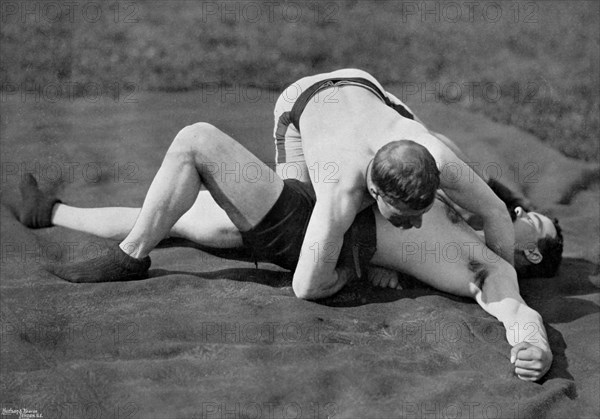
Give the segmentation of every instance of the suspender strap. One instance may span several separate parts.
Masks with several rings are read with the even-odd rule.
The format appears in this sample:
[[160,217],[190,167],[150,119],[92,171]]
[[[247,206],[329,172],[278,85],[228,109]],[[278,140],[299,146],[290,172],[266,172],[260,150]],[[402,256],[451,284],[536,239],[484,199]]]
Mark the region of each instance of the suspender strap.
[[400,104],[394,104],[376,84],[364,78],[357,77],[355,78],[332,78],[323,80],[312,85],[301,94],[295,102],[289,116],[291,121],[300,133],[299,123],[301,115],[310,99],[321,90],[331,87],[345,85],[351,85],[360,86],[368,89],[378,96],[386,105],[394,109],[401,115],[409,119],[414,119],[414,117],[405,107]]

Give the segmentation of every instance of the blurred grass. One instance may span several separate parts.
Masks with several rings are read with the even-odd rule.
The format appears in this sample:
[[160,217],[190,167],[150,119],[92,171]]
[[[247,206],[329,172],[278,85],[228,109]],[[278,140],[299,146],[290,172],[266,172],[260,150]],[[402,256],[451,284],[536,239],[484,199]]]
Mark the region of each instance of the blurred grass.
[[[466,2],[454,2],[461,7],[462,22],[454,23],[455,9],[435,9],[436,3],[388,1],[304,2],[164,1],[93,2],[101,12],[97,22],[92,14],[84,15],[83,10],[87,2],[77,2],[73,13],[62,12],[60,18],[49,19],[41,1],[12,1],[19,9],[38,10],[38,14],[22,15],[2,6],[0,83],[5,91],[11,82],[20,87],[53,83],[74,83],[77,89],[89,82],[111,87],[132,83],[144,90],[176,91],[201,88],[205,83],[218,83],[222,85],[248,85],[279,89],[303,76],[344,67],[357,67],[369,71],[384,84],[393,84],[408,96],[401,99],[453,102],[496,120],[521,127],[570,157],[599,162],[599,101],[600,3],[592,1],[499,2],[502,17],[495,21],[493,7],[486,19],[482,11],[492,3],[478,1],[471,20]],[[402,13],[416,6],[435,11],[430,15]],[[489,87],[487,91],[470,90],[467,82]],[[414,96],[410,94],[416,85],[419,91]]]

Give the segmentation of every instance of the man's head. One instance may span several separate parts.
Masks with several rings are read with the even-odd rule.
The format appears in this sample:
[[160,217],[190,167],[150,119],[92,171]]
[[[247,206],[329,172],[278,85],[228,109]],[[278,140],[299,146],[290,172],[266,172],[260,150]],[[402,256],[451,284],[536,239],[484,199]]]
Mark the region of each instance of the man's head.
[[435,194],[440,184],[440,174],[435,160],[426,148],[410,140],[400,140],[388,143],[378,150],[372,162],[370,172],[367,176],[367,185],[370,193],[376,201],[382,215],[395,226],[407,229],[413,227],[420,228],[422,220],[422,215],[430,209],[435,198]]
[[511,213],[515,234],[515,267],[520,278],[539,277],[551,277],[555,275],[562,261],[563,241],[561,230],[557,219],[551,219],[541,214],[534,212],[526,212],[520,207],[516,207]]

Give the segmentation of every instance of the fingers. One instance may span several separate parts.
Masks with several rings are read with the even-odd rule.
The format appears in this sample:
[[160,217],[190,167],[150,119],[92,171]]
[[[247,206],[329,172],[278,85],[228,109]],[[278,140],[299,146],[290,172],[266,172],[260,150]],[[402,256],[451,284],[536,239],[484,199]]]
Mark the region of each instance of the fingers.
[[389,275],[384,274],[382,270],[379,268],[375,268],[371,267],[369,271],[370,278],[373,285],[376,286],[384,288],[389,286],[390,279]]
[[521,342],[512,347],[511,352],[510,363],[514,364],[518,357],[519,352],[522,350],[526,349],[532,345],[526,342]]
[[384,268],[374,267],[370,267],[368,275],[369,275],[369,279],[373,286],[384,288],[401,289],[401,287],[398,280],[398,276],[396,272]]
[[545,375],[546,371],[541,366],[538,368],[532,368],[534,369],[517,367],[514,372],[517,376],[519,378],[526,381],[535,381],[541,379]]
[[530,348],[520,350],[517,354],[516,357],[517,363],[520,359],[520,361],[532,361],[541,359],[542,355],[542,350],[539,348],[534,346],[528,347]]
[[527,342],[521,342],[513,347],[511,350],[511,361],[515,366],[515,374],[521,379],[527,381],[536,381],[545,375],[550,366],[550,362],[544,362],[544,352],[539,348]]
[[[536,380],[542,377],[545,373],[544,368],[541,362],[537,362],[527,361],[532,363],[531,364],[519,366],[516,367],[514,371],[516,375],[520,378],[524,380]],[[519,362],[517,360],[517,365]]]
[[383,280],[382,276],[371,272],[370,275],[371,281],[374,286],[381,287],[386,286],[382,284]]
[[540,373],[524,370],[521,372],[517,372],[515,369],[515,373],[519,379],[526,381],[536,381],[542,377],[542,374]]
[[390,279],[388,276],[384,275],[379,275],[380,279],[379,284],[380,287],[385,288],[389,286]]
[[519,368],[527,370],[541,370],[543,367],[541,360],[537,359],[539,360],[524,361],[520,359],[516,359],[518,360],[515,363],[515,369]]

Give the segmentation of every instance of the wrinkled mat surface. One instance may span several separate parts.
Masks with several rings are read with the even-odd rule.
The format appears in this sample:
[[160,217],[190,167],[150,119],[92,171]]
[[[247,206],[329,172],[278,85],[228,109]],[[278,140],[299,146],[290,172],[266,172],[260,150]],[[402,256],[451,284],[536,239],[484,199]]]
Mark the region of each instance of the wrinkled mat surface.
[[11,409],[34,409],[45,418],[312,418],[485,417],[530,418],[597,417],[599,413],[599,247],[597,167],[563,157],[526,133],[439,103],[409,104],[431,128],[446,134],[488,170],[502,170],[502,180],[522,190],[539,208],[559,218],[565,235],[565,258],[558,278],[521,281],[522,295],[545,319],[554,355],[554,365],[543,383],[525,383],[512,375],[503,326],[472,302],[417,285],[396,291],[376,290],[365,284],[354,284],[326,302],[307,302],[293,298],[290,273],[274,266],[216,256],[192,247],[163,247],[152,252],[151,278],[143,281],[82,285],[67,283],[39,269],[42,261],[88,257],[98,248],[99,238],[59,228],[30,230],[20,225],[14,216],[18,179],[27,169],[39,177],[43,188],[58,186],[60,199],[75,206],[139,206],[172,138],[185,125],[199,121],[211,122],[233,136],[264,160],[272,163],[272,109],[277,95],[270,92],[247,91],[237,103],[234,96],[193,94],[136,94],[137,103],[119,100],[39,102],[11,100],[2,103],[2,152],[1,403],[9,418]]

